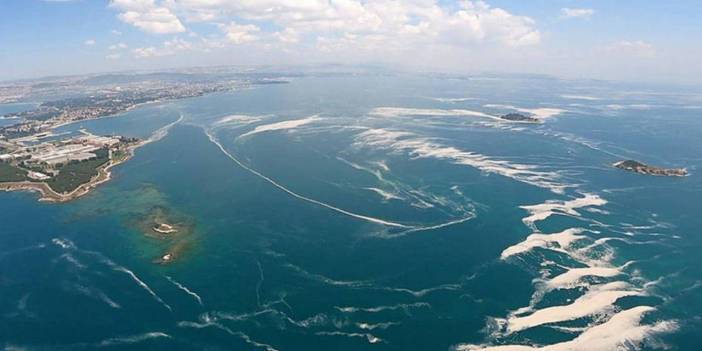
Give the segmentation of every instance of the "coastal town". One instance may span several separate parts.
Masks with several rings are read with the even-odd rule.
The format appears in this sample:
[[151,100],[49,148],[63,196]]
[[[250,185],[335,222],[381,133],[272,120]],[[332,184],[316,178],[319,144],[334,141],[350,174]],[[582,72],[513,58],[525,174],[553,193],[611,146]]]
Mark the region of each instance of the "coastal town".
[[32,108],[0,115],[0,125],[0,191],[26,190],[40,192],[42,201],[57,202],[69,201],[86,194],[94,187],[110,178],[110,169],[130,158],[134,150],[146,142],[138,139],[115,135],[105,136],[94,135],[84,130],[65,137],[55,131],[59,127],[127,112],[142,105],[195,97],[213,93],[231,91],[259,84],[279,84],[287,81],[266,76],[254,76],[237,72],[213,75],[210,71],[194,70],[191,72],[141,73],[128,73],[54,78],[13,82],[0,86],[0,103],[30,103]]
[[125,161],[133,154],[133,150],[143,143],[138,139],[119,136],[97,136],[81,129],[81,134],[68,139],[37,142],[38,138],[30,137],[15,139],[0,139],[0,190],[27,190],[36,191],[41,194],[40,201],[57,202],[65,202],[87,194],[91,189],[110,178],[110,168]]

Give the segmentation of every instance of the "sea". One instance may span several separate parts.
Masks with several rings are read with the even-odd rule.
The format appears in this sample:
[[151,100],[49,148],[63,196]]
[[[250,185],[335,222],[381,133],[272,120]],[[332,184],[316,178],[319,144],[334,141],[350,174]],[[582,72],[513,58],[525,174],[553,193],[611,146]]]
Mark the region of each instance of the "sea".
[[[399,74],[371,75],[300,76],[285,84],[273,84],[144,106],[116,116],[66,125],[54,131],[58,138],[84,129],[96,134],[132,136],[153,141],[137,150],[133,158],[113,169],[111,180],[80,199],[64,204],[41,203],[32,192],[0,192],[0,346],[7,350],[476,350],[698,350],[702,340],[702,91],[699,87],[559,79],[535,76],[487,76],[465,77]],[[660,167],[687,168],[688,177],[654,177],[618,170],[611,164],[629,158]],[[157,211],[187,230],[170,236],[145,235],[143,221]],[[497,117],[512,112],[536,116],[542,123],[511,123]],[[16,105],[0,107],[8,113],[24,107]]]

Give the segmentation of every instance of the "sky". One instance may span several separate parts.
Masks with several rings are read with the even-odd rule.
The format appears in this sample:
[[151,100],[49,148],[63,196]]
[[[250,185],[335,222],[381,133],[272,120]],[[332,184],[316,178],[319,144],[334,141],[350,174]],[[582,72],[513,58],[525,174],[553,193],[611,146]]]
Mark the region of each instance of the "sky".
[[696,84],[702,83],[702,0],[486,0],[482,1],[458,0],[0,0],[0,80],[124,70],[224,65],[289,65],[322,63],[379,64],[403,70],[474,74],[484,72],[527,73],[547,74],[565,78],[575,78]]

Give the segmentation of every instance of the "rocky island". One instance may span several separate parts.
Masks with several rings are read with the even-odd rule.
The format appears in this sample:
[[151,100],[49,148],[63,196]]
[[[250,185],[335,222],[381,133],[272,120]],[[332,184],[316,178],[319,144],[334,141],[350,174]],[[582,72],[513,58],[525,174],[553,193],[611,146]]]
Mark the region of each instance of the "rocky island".
[[510,113],[500,116],[500,119],[517,122],[519,122],[540,123],[540,120],[537,118],[518,113]]
[[688,174],[687,170],[683,168],[663,168],[647,165],[643,163],[633,160],[623,160],[625,161],[620,161],[613,164],[614,167],[632,172],[646,175],[661,176],[671,176],[678,177],[687,176]]

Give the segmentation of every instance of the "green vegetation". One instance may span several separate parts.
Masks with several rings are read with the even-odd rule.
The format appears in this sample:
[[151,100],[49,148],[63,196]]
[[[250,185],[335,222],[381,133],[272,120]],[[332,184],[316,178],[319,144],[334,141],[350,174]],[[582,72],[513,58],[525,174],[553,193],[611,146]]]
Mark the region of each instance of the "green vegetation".
[[8,163],[0,162],[0,182],[14,182],[28,180],[28,178],[26,174],[27,172],[23,170]]
[[98,174],[97,169],[109,161],[108,153],[106,149],[102,149],[96,152],[97,157],[93,159],[80,162],[72,162],[58,168],[59,174],[46,182],[55,191],[61,193],[66,193],[74,190],[83,184],[87,183],[92,178]]

